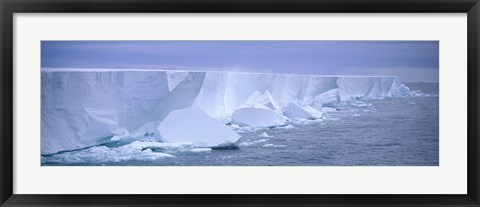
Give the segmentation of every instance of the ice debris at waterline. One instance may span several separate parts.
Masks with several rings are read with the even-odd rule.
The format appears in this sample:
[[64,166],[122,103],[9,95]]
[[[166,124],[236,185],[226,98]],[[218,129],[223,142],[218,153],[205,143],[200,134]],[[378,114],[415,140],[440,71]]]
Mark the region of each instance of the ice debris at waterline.
[[153,139],[160,142],[184,142],[203,147],[215,147],[230,143],[236,143],[240,136],[232,130],[234,126],[260,128],[288,126],[291,119],[322,119],[322,107],[335,107],[337,103],[359,98],[369,98],[395,96],[409,96],[414,94],[395,77],[341,77],[310,75],[271,74],[224,72],[146,70],[72,69],[42,69],[41,82],[41,153],[44,155],[96,146],[115,141]]

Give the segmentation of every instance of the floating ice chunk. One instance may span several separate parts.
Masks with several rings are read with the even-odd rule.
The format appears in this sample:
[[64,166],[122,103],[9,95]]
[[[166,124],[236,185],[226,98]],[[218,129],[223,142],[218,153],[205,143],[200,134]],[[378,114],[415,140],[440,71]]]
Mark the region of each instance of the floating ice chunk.
[[286,124],[286,118],[282,115],[264,106],[258,105],[247,107],[237,109],[232,115],[232,123],[242,126],[263,127],[261,128],[267,127],[278,126]]
[[353,117],[360,117],[361,115],[357,113],[353,114]]
[[315,96],[314,101],[311,106],[315,108],[320,110],[323,107],[334,107],[340,102],[340,98],[338,93],[338,89],[333,89]]
[[255,145],[261,143],[263,143],[267,141],[266,139],[259,139],[261,140],[249,141],[242,142],[238,145],[243,146],[248,146]]
[[390,94],[395,97],[411,96],[415,94],[415,92],[411,92],[407,86],[406,86],[402,83],[399,87],[395,87],[390,90]]
[[130,135],[129,134],[128,130],[127,130],[123,128],[122,128],[117,131],[118,133],[111,138],[110,141],[118,141],[126,138]]
[[248,125],[242,126],[237,125],[235,125],[240,127],[238,128],[232,128],[237,132],[253,132],[261,130],[263,130],[263,128],[261,128],[250,126],[246,126]]
[[352,101],[350,104],[357,107],[367,107],[372,105],[368,103],[366,103],[363,101]]
[[296,128],[292,125],[287,125],[281,128],[285,129],[292,129]]
[[262,93],[267,90],[272,91],[277,74],[244,73],[227,72],[226,79],[227,77],[226,84],[224,94],[224,98],[222,101],[225,105],[227,112],[231,115],[235,110],[239,108],[238,106],[242,104],[256,91]]
[[167,158],[176,157],[170,154],[161,152],[156,152],[152,151],[152,148],[159,147],[166,147],[165,143],[151,142],[144,142],[136,141],[129,144],[119,147],[115,148],[111,148],[104,146],[96,146],[85,149],[60,153],[46,156],[42,156],[42,163],[68,163],[72,164],[85,163],[96,163],[117,162],[133,160],[144,161],[148,161]]
[[195,107],[190,107],[188,108],[172,111],[160,124],[157,128],[162,139],[167,142],[186,142],[193,143],[195,147],[212,147],[234,143],[241,137],[238,134],[218,120],[211,117],[199,108]]
[[322,110],[323,113],[336,112],[337,112],[337,109],[336,108],[328,107],[323,107]]
[[305,125],[317,123],[323,122],[323,119],[293,119],[292,118],[291,123],[293,123],[297,125]]
[[263,147],[268,148],[283,148],[287,146],[285,145],[280,145],[270,144],[266,144],[264,145],[263,146]]
[[412,96],[421,97],[426,97],[439,96],[437,95],[427,94],[420,91],[421,90],[418,90],[410,92],[411,97]]
[[293,102],[289,104],[284,108],[284,115],[290,118],[310,119],[317,119],[322,117],[323,113],[320,111],[310,106],[305,106],[298,102]]
[[258,136],[260,137],[262,137],[269,138],[274,136],[269,135],[265,132],[263,132],[263,133]]
[[187,151],[194,148],[194,146],[190,143],[185,143],[187,142],[181,143],[164,143],[153,141],[138,141],[138,140],[129,144],[118,147],[118,149],[122,149],[122,151],[128,151],[133,150],[131,151],[139,150],[143,150],[149,148],[159,148],[163,149],[167,151]]
[[209,152],[213,150],[210,148],[194,148],[189,151],[191,152]]
[[[309,78],[308,85],[306,88],[304,97],[303,98],[303,102],[309,105],[311,105],[315,98],[317,96],[324,93],[327,93],[332,90],[337,90],[337,77],[330,77],[314,76],[310,76]],[[327,102],[325,99],[323,102]]]

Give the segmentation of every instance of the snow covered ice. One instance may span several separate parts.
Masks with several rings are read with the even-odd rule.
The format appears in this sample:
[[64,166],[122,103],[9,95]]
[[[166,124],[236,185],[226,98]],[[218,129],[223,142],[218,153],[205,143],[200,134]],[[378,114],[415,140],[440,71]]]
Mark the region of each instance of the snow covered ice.
[[232,123],[242,126],[248,126],[265,128],[268,127],[272,127],[286,124],[287,119],[282,115],[264,106],[259,105],[257,106],[253,106],[241,108],[236,110],[232,115]]
[[99,69],[78,70],[66,69],[42,69],[41,106],[42,111],[41,122],[41,154],[44,155],[96,146],[125,139],[141,140],[147,138],[170,143],[184,142],[200,147],[213,147],[227,143],[235,143],[240,136],[232,129],[231,124],[259,128],[287,126],[290,118],[303,119],[319,119],[323,116],[322,107],[335,107],[337,103],[351,100],[360,97],[370,97],[407,96],[412,95],[408,88],[393,77],[339,77],[329,76],[220,72],[190,71]]
[[285,116],[289,117],[290,118],[311,119],[318,119],[322,117],[323,113],[320,111],[310,106],[302,104],[303,103],[297,102],[292,102],[285,107],[284,112]]
[[414,95],[415,93],[409,90],[409,88],[402,83],[399,87],[396,87],[391,90],[391,95],[396,97],[409,96]]
[[160,124],[157,128],[163,141],[176,143],[181,142],[193,143],[194,147],[211,147],[234,144],[240,136],[230,128],[226,126],[220,121],[211,117],[199,108],[197,107],[191,107],[172,111]]

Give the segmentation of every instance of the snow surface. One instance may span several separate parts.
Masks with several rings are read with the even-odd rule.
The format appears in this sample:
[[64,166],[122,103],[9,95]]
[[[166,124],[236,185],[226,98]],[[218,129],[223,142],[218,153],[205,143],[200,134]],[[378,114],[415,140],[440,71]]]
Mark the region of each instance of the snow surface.
[[180,142],[192,143],[196,147],[212,147],[233,144],[241,137],[237,133],[218,120],[211,117],[201,109],[197,107],[191,107],[172,111],[160,124],[157,129],[159,131],[162,141],[175,143]]
[[[324,106],[334,107],[340,101],[345,101],[360,97],[408,96],[415,94],[393,77],[343,77],[310,75],[270,74],[225,72],[185,71],[151,70],[138,70],[52,69],[42,70],[41,101],[41,151],[43,155],[95,146],[112,141],[116,141],[126,138],[139,139],[145,136],[153,136],[159,139],[165,139],[159,133],[157,128],[173,111],[180,110],[194,106],[203,111],[208,116],[225,124],[229,122],[243,126],[260,127],[282,126],[288,124],[282,113],[293,103],[300,103],[299,107],[294,105],[293,109],[309,115],[293,113],[292,117],[302,118],[309,117],[322,117],[318,114]],[[182,126],[184,123],[172,121],[172,125]],[[188,137],[189,141],[196,140],[196,137]],[[232,141],[227,138],[223,141]]]

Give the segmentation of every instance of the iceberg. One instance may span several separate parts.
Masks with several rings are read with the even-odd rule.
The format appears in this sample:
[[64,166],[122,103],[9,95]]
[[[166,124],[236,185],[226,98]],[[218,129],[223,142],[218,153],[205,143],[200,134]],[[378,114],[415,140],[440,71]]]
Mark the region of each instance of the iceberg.
[[[137,69],[59,69],[42,69],[41,82],[41,151],[43,155],[95,146],[108,142],[127,138],[135,140],[149,136],[175,143],[178,137],[161,134],[158,128],[161,124],[184,125],[177,120],[187,120],[178,114],[184,109],[194,110],[198,117],[194,120],[215,120],[224,125],[229,122],[243,126],[260,127],[286,126],[289,118],[316,119],[322,117],[322,107],[335,107],[338,102],[360,97],[408,96],[413,93],[395,77],[360,77],[305,75],[247,73],[208,71],[182,71]],[[222,142],[221,138],[199,142],[211,146]],[[235,135],[224,137],[224,142],[233,142]],[[189,137],[184,140],[193,141],[199,137]],[[166,117],[179,115],[174,119],[170,118],[165,122]]]
[[157,129],[159,131],[162,141],[174,143],[191,143],[196,147],[213,147],[230,145],[235,143],[241,136],[235,132],[220,121],[211,117],[198,107],[190,107],[183,109],[172,111],[160,124]]
[[225,72],[226,80],[225,90],[223,102],[224,102],[227,114],[231,114],[242,104],[256,91],[263,93],[267,90],[272,91],[274,83],[276,79],[276,74],[245,73]]
[[232,124],[236,124],[242,126],[249,126],[263,128],[278,126],[285,125],[287,120],[284,116],[275,111],[272,110],[267,107],[260,105],[254,105],[256,106],[251,106],[238,109],[232,114],[231,121]]
[[391,95],[395,97],[398,97],[411,96],[415,94],[415,92],[410,91],[409,88],[402,83],[399,87],[393,88],[390,92]]
[[298,102],[293,102],[287,105],[284,110],[284,115],[287,117],[291,118],[310,119],[318,119],[322,117],[323,113],[320,111],[310,106],[303,105],[303,104],[297,101]]
[[[337,77],[332,77],[314,76],[310,76],[309,83],[306,89],[305,96],[303,102],[306,104],[312,104],[315,100],[315,98],[321,94],[327,94],[332,92],[330,91],[338,91],[337,81]],[[328,102],[328,100],[323,100],[323,102]]]
[[260,137],[269,138],[274,137],[270,135],[265,132],[263,132],[263,133],[258,136]]
[[339,95],[338,93],[338,89],[332,89],[330,90],[325,92],[317,95],[317,96],[314,97],[314,100],[311,106],[321,111],[322,107],[335,107],[340,101],[341,100]]

